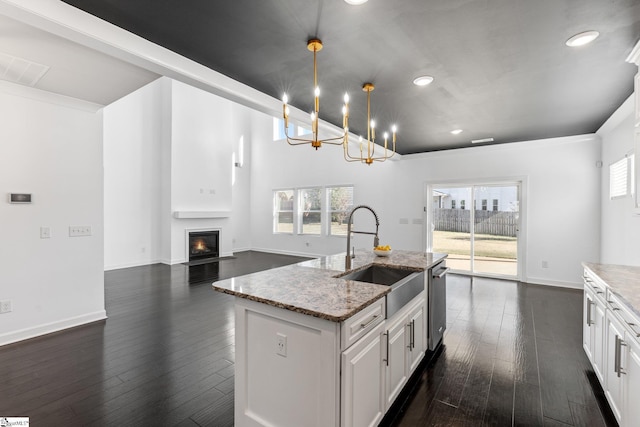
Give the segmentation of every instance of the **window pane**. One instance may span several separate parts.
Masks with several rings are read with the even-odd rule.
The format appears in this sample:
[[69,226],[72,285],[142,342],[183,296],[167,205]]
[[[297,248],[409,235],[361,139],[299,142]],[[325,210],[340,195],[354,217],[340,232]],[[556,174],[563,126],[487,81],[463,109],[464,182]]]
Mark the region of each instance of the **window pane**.
[[293,233],[293,218],[294,196],[294,190],[279,190],[274,192],[274,227],[273,229],[275,233]]
[[[273,125],[273,140],[275,141],[285,139],[286,135],[284,129],[284,119],[280,118],[274,118]],[[288,123],[288,132],[291,137],[295,136],[295,125]]]
[[321,226],[322,192],[322,188],[313,188],[311,189],[303,189],[299,190],[300,198],[300,227],[302,234],[321,234]]
[[628,162],[626,157],[610,165],[610,198],[621,197],[627,195],[628,169]]
[[328,234],[333,235],[347,235],[347,225],[346,223],[349,213],[353,207],[353,187],[332,187],[328,189],[330,221]]

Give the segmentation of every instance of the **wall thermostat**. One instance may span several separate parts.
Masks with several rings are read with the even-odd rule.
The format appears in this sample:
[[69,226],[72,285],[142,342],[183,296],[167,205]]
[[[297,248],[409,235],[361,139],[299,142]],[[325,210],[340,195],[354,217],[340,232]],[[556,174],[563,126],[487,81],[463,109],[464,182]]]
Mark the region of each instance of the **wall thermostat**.
[[30,194],[18,193],[11,193],[10,196],[10,203],[21,203],[23,204],[28,203],[32,203],[32,195]]

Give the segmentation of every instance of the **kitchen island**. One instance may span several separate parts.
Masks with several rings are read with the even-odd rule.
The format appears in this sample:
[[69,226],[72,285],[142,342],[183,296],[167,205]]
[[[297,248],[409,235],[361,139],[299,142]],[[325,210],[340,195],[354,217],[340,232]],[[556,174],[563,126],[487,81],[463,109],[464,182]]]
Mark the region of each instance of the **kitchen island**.
[[[239,426],[332,426],[375,425],[380,421],[424,356],[427,342],[427,290],[431,269],[443,261],[447,255],[396,250],[388,257],[378,257],[367,251],[357,251],[349,271],[345,271],[345,254],[334,255],[262,272],[220,281],[213,284],[215,290],[235,296],[236,361],[235,366],[235,423]],[[423,286],[420,292],[390,317],[386,317],[386,298],[394,290],[390,286],[340,278],[345,274],[365,269],[371,265],[387,268],[405,270],[411,280],[422,280]]]

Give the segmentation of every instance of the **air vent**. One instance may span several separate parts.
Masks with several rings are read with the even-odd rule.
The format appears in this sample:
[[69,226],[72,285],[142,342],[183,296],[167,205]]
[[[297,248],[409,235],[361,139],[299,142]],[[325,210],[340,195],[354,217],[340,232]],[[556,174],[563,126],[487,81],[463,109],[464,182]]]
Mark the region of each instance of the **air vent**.
[[0,53],[0,79],[32,87],[34,87],[38,82],[46,73],[50,67],[45,65],[40,64],[21,58],[1,52]]

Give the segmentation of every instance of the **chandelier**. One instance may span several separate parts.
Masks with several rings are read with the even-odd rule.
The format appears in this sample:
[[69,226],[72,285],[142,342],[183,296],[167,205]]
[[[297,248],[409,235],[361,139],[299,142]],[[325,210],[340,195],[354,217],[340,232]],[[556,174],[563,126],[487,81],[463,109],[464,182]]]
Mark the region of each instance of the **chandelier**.
[[353,155],[349,152],[348,139],[348,96],[345,94],[345,104],[343,108],[343,126],[345,133],[343,145],[344,149],[344,156],[346,161],[350,162],[354,162],[358,161],[370,165],[375,161],[382,162],[390,158],[395,154],[396,142],[396,134],[397,128],[395,124],[391,128],[392,149],[388,149],[388,141],[389,135],[386,131],[383,135],[384,141],[384,152],[376,154],[375,133],[375,129],[376,125],[374,120],[371,120],[370,107],[370,96],[375,87],[372,83],[365,83],[362,88],[367,94],[367,138],[365,143],[360,135],[359,140],[359,155]]
[[[317,72],[317,52],[321,50],[323,46],[321,40],[317,39],[310,39],[307,45],[308,50],[313,52],[314,62],[313,61],[314,81],[314,111],[310,113],[311,122],[312,139],[290,137],[288,131],[288,121],[289,115],[288,98],[285,92],[283,96],[283,107],[284,129],[287,142],[291,145],[297,145],[310,144],[316,150],[321,147],[323,143],[334,145],[342,145],[345,137],[344,135],[337,137],[320,140],[318,134],[319,108],[319,102],[320,90],[318,85]],[[348,103],[348,95],[345,95],[345,106],[343,109],[343,114],[346,118],[345,108]]]

